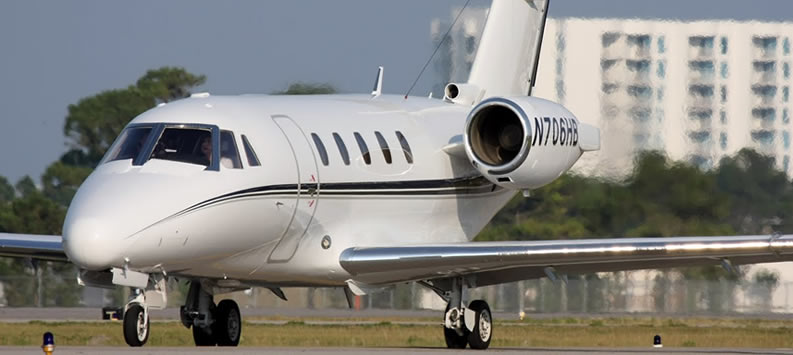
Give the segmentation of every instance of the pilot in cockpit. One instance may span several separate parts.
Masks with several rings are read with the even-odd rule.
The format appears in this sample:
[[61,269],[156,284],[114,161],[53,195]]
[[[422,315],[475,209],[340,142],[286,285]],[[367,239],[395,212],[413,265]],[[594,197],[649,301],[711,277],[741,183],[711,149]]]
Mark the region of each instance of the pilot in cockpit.
[[[234,163],[232,158],[234,153],[235,153],[235,149],[232,147],[233,141],[229,141],[224,139],[221,145],[221,157],[220,162],[223,167],[228,169],[237,168]],[[208,163],[205,165],[210,165],[212,160],[212,147],[211,136],[206,136],[202,141],[201,150],[205,157]]]
[[208,135],[202,139],[201,148],[201,152],[203,153],[206,160],[205,165],[209,166],[211,164],[212,158],[212,149],[211,136]]

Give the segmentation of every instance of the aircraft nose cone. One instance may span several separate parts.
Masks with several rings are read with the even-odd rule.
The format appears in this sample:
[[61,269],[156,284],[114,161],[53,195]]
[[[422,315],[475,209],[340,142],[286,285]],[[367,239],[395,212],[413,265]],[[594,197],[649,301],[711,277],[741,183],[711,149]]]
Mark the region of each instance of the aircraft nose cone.
[[100,221],[93,219],[77,219],[68,221],[64,226],[63,235],[63,246],[66,254],[72,262],[84,269],[96,270],[109,268],[117,258],[117,253],[118,249],[109,233],[108,229],[102,227]]

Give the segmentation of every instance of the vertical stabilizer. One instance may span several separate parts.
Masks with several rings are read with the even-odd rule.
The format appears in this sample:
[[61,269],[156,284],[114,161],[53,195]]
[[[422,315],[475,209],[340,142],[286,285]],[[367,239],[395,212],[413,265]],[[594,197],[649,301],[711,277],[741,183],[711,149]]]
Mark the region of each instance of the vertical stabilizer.
[[526,95],[530,94],[536,77],[536,72],[547,13],[549,0],[493,0],[468,81],[480,89],[484,90],[484,98],[495,96]]

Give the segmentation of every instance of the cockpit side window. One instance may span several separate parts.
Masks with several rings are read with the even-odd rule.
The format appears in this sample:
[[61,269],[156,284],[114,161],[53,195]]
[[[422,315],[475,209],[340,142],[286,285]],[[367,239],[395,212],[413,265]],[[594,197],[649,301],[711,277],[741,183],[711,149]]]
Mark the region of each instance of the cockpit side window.
[[221,158],[220,162],[223,167],[229,169],[241,169],[242,167],[241,162],[233,132],[226,130],[222,130],[220,136],[221,140],[220,147]]
[[119,160],[134,159],[138,156],[152,131],[152,127],[130,127],[125,130],[111,149],[110,152],[104,161],[107,162]]
[[248,164],[250,167],[259,166],[261,165],[259,160],[256,154],[246,136],[243,133],[242,137],[243,145],[247,158]]
[[211,130],[198,128],[180,128],[165,128],[162,134],[157,142],[149,159],[157,159],[174,161],[207,166],[210,165],[212,157],[212,135]]

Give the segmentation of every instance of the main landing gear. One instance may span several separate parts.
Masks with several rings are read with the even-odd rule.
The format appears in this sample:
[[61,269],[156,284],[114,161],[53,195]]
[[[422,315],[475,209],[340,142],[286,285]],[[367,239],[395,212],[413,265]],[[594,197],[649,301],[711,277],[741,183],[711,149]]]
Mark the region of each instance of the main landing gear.
[[462,298],[463,290],[463,281],[460,279],[453,279],[451,291],[446,293],[449,302],[444,313],[444,337],[448,348],[457,349],[464,349],[468,344],[473,349],[488,349],[492,337],[493,323],[490,309],[487,303],[482,300],[475,300],[470,303],[467,308],[463,306]]
[[238,305],[234,300],[223,300],[215,306],[213,296],[204,289],[199,281],[192,281],[185,305],[180,308],[180,318],[183,325],[188,328],[192,328],[194,342],[196,346],[237,346],[240,340],[242,320]]
[[[239,308],[236,302],[232,300],[222,300],[217,306],[213,300],[213,296],[202,287],[201,282],[195,280],[190,282],[190,289],[186,299],[185,305],[180,308],[180,318],[183,325],[187,328],[192,328],[193,336],[196,346],[237,346],[240,340],[242,320]],[[133,296],[124,308],[123,327],[124,338],[128,345],[134,347],[142,346],[147,342],[150,332],[150,324],[149,309],[163,309],[167,303],[165,288],[166,284],[164,278],[153,280],[145,290],[135,289]]]

